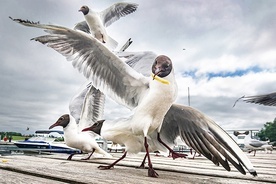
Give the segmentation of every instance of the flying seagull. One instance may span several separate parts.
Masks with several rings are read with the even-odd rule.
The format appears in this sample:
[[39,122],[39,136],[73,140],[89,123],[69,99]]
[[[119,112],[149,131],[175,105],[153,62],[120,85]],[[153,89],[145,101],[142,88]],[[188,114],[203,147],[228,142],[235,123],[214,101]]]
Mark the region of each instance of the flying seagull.
[[[119,58],[96,39],[82,32],[59,26],[35,23],[18,19],[13,20],[23,25],[45,29],[49,34],[32,39],[38,41],[52,48],[66,57],[86,78],[92,81],[94,85],[107,95],[116,101],[134,110],[134,113],[130,121],[132,133],[136,135],[143,135],[144,139],[144,146],[147,154],[149,170],[148,175],[152,177],[157,177],[157,174],[154,170],[150,159],[150,155],[148,150],[147,135],[155,131],[158,133],[158,140],[165,145],[161,140],[159,134],[162,124],[164,116],[176,98],[177,92],[177,86],[174,75],[172,63],[169,57],[162,55],[157,56],[151,63],[153,63],[151,68],[152,72],[152,77],[146,77],[136,71]],[[173,152],[173,150],[167,146],[169,150]]]
[[79,30],[90,33],[97,39],[103,43],[104,43],[111,49],[115,49],[118,44],[114,39],[107,35],[107,33],[105,27],[109,26],[110,25],[114,22],[122,17],[127,15],[133,12],[138,8],[138,4],[133,3],[129,3],[121,2],[120,3],[116,3],[111,6],[108,8],[100,12],[96,12],[92,10],[92,9],[85,5],[80,8],[79,11],[82,12],[86,21],[81,22],[77,24],[76,25],[74,29]]
[[[69,105],[70,115],[68,114],[63,115],[58,119],[56,123],[53,124],[48,128],[51,129],[57,126],[62,126],[64,131],[65,144],[71,147],[76,148],[84,152],[91,153],[88,157],[83,160],[90,158],[94,152],[101,154],[107,158],[113,157],[111,155],[99,147],[99,146],[95,139],[97,135],[94,133],[82,132],[82,129],[102,119],[104,102],[105,97],[101,92],[91,85],[91,82],[88,83],[83,90],[83,87],[72,99]],[[71,160],[74,154],[73,152],[66,160]]]
[[234,107],[237,102],[241,99],[244,99],[242,100],[248,103],[253,103],[261,105],[270,106],[276,106],[276,92],[272,92],[274,93],[263,94],[261,95],[247,96],[243,96],[238,99],[233,106]]
[[276,106],[276,92],[274,92],[272,93],[259,95],[251,96],[247,96],[243,97],[243,100],[248,103],[252,103],[259,104],[267,106]]

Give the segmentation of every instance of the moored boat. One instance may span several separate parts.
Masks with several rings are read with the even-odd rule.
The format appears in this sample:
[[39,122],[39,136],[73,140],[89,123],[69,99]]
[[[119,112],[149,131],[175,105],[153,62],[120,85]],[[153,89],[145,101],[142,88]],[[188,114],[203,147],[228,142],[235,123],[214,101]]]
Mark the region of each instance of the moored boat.
[[81,150],[80,150],[67,146],[64,141],[55,141],[58,139],[63,139],[63,131],[53,130],[39,130],[35,132],[34,136],[30,138],[23,141],[15,141],[14,144],[19,148],[22,150],[29,150],[43,152],[63,153],[69,153],[67,154],[76,153],[81,153]]

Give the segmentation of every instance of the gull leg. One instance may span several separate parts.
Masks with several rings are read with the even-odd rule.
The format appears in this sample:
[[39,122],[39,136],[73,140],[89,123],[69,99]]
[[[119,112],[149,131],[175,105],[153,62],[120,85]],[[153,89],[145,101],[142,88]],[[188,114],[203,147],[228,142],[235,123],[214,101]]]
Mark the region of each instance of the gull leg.
[[147,154],[145,154],[145,156],[140,166],[136,168],[141,169],[145,169],[145,163],[147,156]]
[[195,151],[193,156],[192,159],[194,159],[196,155],[196,151]]
[[177,153],[174,151],[167,145],[162,141],[160,137],[160,133],[158,132],[157,138],[159,142],[165,146],[170,152],[170,154],[171,154],[173,159],[180,158],[178,157],[183,158],[187,158],[185,157],[189,155],[186,154],[183,154]]
[[86,158],[80,159],[83,160],[89,160],[92,155],[95,151],[95,150],[94,148],[90,155]]
[[148,158],[148,176],[151,177],[157,177],[159,176],[155,171],[152,166],[152,165],[149,153],[148,148],[147,138],[145,136],[144,144],[146,151],[146,155]]
[[113,163],[107,166],[100,165],[98,168],[102,170],[107,170],[113,168],[118,162],[126,157],[127,152],[125,151],[122,157],[121,157]]
[[70,154],[68,158],[67,159],[67,160],[71,160],[72,158],[75,154],[76,153],[71,153],[73,154]]

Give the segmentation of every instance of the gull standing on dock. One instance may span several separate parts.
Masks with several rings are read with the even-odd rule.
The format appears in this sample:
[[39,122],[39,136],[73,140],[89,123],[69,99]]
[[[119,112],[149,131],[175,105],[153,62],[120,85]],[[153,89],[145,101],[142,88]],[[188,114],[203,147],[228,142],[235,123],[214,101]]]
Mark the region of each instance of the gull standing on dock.
[[[206,157],[216,165],[221,165],[228,171],[232,170],[230,169],[229,162],[242,174],[246,174],[245,167],[253,177],[257,175],[256,171],[248,158],[233,139],[223,129],[207,116],[201,112],[191,107],[178,104],[173,104],[165,116],[160,133],[161,140],[164,140],[165,144],[172,148],[178,136],[180,136],[187,145]],[[129,118],[119,119],[115,121],[108,120],[99,122],[83,130],[86,131],[90,130],[98,133],[105,138],[124,145],[126,146],[126,151],[132,153],[136,153],[141,151],[145,151],[142,144],[143,142],[143,137],[136,136],[132,135],[126,123],[125,123]],[[138,72],[146,76],[150,76],[151,71],[149,70],[150,61],[157,57],[155,53],[148,51],[142,52],[123,52],[117,55],[121,57],[127,58],[126,63]],[[158,141],[158,135],[156,131],[148,135],[149,150],[154,151],[166,151],[166,147]],[[126,153],[123,156],[107,167],[112,167],[125,157]],[[140,167],[143,168],[145,164],[146,155]],[[174,159],[179,156],[172,152],[172,156]]]
[[269,144],[265,141],[261,141],[256,139],[252,139],[250,135],[246,135],[244,140],[244,144],[245,148],[249,150],[248,152],[251,153],[253,150],[254,154],[253,156],[257,155],[256,154],[256,151],[259,150],[265,150],[267,153],[269,149],[272,153],[273,147],[273,146]]
[[[91,85],[91,82],[85,86],[84,90],[83,88],[74,96],[69,104],[70,114],[66,114],[61,116],[56,122],[48,128],[51,129],[57,126],[62,126],[64,131],[64,137],[66,145],[70,147],[76,148],[84,152],[91,153],[87,158],[82,160],[90,159],[90,158],[94,152],[101,154],[107,158],[113,157],[108,153],[99,147],[99,146],[95,139],[97,135],[94,133],[82,132],[82,129],[102,119],[103,113],[104,100],[105,100],[104,94]],[[71,160],[74,154],[71,154],[66,160]]]

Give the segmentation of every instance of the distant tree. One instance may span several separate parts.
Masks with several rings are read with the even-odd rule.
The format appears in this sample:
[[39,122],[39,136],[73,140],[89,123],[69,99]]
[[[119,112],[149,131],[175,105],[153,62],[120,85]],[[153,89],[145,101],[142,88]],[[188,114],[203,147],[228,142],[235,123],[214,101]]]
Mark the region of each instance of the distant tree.
[[258,135],[260,138],[260,139],[264,141],[268,139],[272,142],[276,141],[276,117],[273,122],[267,122],[264,124],[264,128],[262,128],[260,132],[259,131]]
[[17,132],[0,132],[1,137],[3,138],[5,136],[22,136],[22,134]]

